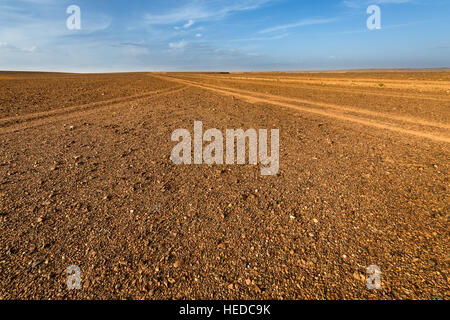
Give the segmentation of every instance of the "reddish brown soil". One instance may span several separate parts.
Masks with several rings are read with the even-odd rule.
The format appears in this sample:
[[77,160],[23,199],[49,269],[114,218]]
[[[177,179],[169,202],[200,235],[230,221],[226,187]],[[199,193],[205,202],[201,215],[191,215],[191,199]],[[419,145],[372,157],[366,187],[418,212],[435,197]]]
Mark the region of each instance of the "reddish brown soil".
[[0,117],[2,118],[58,109],[68,107],[84,105],[90,103],[104,101],[131,96],[140,95],[148,91],[160,90],[172,85],[164,81],[159,81],[144,74],[93,74],[88,76],[75,74],[39,73],[24,73],[2,72],[0,76]]
[[[363,71],[347,73],[186,74],[125,74],[89,75],[22,73],[0,73],[0,299],[116,299],[449,299],[449,211],[450,73],[445,71],[408,72],[400,71]],[[185,128],[192,132],[194,120],[202,120],[205,128],[280,129],[280,170],[277,176],[262,177],[258,166],[176,166],[168,159],[174,144],[169,138],[175,129]],[[377,264],[382,272],[382,290],[372,292],[366,288],[366,267]],[[66,288],[66,268],[76,264],[81,268],[82,290],[71,291]]]

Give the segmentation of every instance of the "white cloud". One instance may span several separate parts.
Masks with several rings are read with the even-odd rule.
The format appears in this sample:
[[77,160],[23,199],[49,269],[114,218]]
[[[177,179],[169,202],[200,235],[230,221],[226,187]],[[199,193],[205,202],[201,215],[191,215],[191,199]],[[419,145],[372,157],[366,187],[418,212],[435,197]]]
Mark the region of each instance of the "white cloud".
[[29,53],[33,53],[38,51],[38,47],[37,46],[27,47],[18,47],[13,45],[6,42],[0,42],[0,50],[2,49],[11,51]]
[[361,0],[345,0],[340,3],[343,5],[350,8],[359,8],[373,4],[398,4],[409,3],[413,1],[411,0]]
[[238,42],[257,41],[266,41],[283,39],[289,35],[288,33],[284,33],[282,34],[270,37],[258,37],[244,38],[231,40],[231,42]]
[[274,0],[233,0],[223,1],[199,0],[182,7],[180,7],[167,13],[161,14],[153,14],[149,13],[145,15],[145,22],[150,25],[164,25],[175,24],[193,20],[204,20],[202,21],[221,19],[234,12],[246,11],[260,8],[263,5]]
[[326,19],[307,19],[299,21],[295,23],[287,24],[268,28],[260,31],[259,33],[262,34],[269,33],[277,31],[283,31],[288,29],[297,27],[313,25],[330,23],[335,21],[338,19],[334,18],[328,18]]
[[184,40],[182,40],[178,42],[173,42],[169,43],[169,48],[172,49],[184,49],[188,44],[189,43]]
[[190,28],[193,24],[194,26],[195,21],[191,19],[184,25],[183,26],[185,29]]

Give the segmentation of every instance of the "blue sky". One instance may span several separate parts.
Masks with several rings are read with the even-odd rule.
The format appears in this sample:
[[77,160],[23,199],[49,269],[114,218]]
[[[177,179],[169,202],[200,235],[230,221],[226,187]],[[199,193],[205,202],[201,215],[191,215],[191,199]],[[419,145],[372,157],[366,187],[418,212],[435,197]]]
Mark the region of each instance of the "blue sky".
[[[34,70],[78,72],[223,70],[228,71],[297,70],[345,69],[354,68],[419,68],[450,67],[450,0],[228,0],[195,0],[191,1],[171,0],[126,0],[0,0],[0,70]],[[378,5],[381,9],[382,30],[367,30],[366,21],[369,16],[366,11],[370,4]],[[78,5],[81,10],[81,30],[68,30],[66,26],[67,15],[66,10],[69,5]]]

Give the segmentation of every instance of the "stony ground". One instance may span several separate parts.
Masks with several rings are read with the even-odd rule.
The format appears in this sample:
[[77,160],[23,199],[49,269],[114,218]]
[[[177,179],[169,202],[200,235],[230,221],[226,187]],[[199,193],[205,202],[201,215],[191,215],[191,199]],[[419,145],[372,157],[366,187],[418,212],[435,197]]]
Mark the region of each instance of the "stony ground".
[[[0,299],[382,299],[449,299],[449,213],[450,71],[413,72],[385,71],[344,73],[190,74],[127,74],[93,75],[19,73],[0,73]],[[209,166],[205,165],[177,166],[170,161],[172,131],[183,127],[192,132],[194,120],[202,120],[205,128],[280,129],[280,172],[275,176],[260,176],[260,165]],[[382,290],[371,291],[366,288],[367,268],[376,264],[381,270]],[[67,290],[67,270],[72,264],[81,267],[82,290]]]

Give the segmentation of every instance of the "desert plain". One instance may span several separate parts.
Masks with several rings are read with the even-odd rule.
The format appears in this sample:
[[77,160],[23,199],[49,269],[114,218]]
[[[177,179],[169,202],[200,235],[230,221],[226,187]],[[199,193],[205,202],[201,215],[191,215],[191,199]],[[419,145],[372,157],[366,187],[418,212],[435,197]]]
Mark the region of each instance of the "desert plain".
[[[65,74],[59,73],[0,72],[0,299],[450,299],[449,266],[450,70],[363,70],[334,72]],[[171,141],[171,133],[178,128],[192,129],[194,121],[202,121],[206,128],[280,129],[280,166],[277,175],[261,176],[260,165],[174,165],[170,156],[175,143]],[[67,267],[80,266],[82,288],[73,291],[67,288]],[[381,272],[381,289],[367,289],[367,267],[377,265]]]

